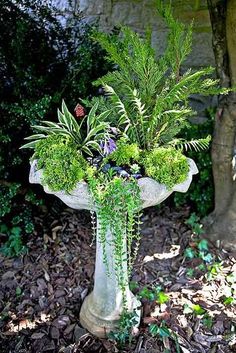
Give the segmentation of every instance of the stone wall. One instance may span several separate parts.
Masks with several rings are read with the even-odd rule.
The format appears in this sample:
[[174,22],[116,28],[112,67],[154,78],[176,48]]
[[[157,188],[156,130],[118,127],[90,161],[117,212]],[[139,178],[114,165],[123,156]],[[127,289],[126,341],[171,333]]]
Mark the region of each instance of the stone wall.
[[[158,15],[156,9],[155,0],[66,0],[52,0],[53,5],[63,13],[67,13],[68,15],[72,12],[77,12],[81,11],[87,21],[98,21],[99,27],[103,30],[108,31],[112,29],[115,25],[124,24],[128,25],[135,30],[142,33],[148,25],[153,29],[152,40],[155,48],[158,54],[163,52],[167,30],[163,21]],[[214,59],[211,42],[211,30],[209,16],[207,8],[206,0],[172,0],[175,15],[185,23],[189,23],[194,19],[193,51],[185,65],[198,67],[204,65],[214,65]]]
[[[52,0],[52,4],[60,11],[69,15],[73,12],[77,12],[81,11],[87,21],[98,21],[99,25],[102,30],[108,31],[112,29],[115,25],[124,24],[128,25],[135,30],[142,33],[148,25],[153,29],[152,41],[157,53],[162,53],[165,46],[165,41],[167,30],[163,21],[158,15],[156,9],[155,0]],[[211,30],[209,16],[207,8],[206,0],[172,0],[175,15],[185,23],[189,23],[194,19],[193,51],[185,65],[198,67],[204,65],[214,65],[214,59],[211,42]]]

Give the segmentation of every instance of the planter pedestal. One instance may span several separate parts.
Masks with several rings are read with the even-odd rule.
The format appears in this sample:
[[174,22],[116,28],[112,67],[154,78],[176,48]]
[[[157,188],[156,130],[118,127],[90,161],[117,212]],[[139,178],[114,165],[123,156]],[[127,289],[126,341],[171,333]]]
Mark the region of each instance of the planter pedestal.
[[[110,231],[107,231],[106,238],[107,242],[106,247],[106,253],[107,265],[104,264],[103,259],[103,248],[99,240],[99,220],[97,220],[96,254],[95,272],[94,279],[94,290],[85,299],[82,305],[80,316],[80,323],[87,329],[97,337],[104,338],[109,332],[117,329],[120,315],[122,311],[122,292],[118,284],[117,277],[114,268],[114,261],[112,245],[112,235]],[[124,280],[126,284],[125,289],[125,297],[127,301],[127,309],[131,311],[135,310],[138,318],[140,318],[140,310],[141,304],[129,289],[128,280],[127,264],[124,260],[122,271],[124,275]],[[123,252],[127,253],[126,242],[126,236],[124,233]],[[108,266],[109,272],[107,270]]]
[[[113,253],[111,244],[112,234],[108,229],[106,237],[107,242],[106,247],[106,253],[109,272],[107,274],[107,267],[103,261],[103,248],[99,240],[99,219],[97,225],[96,254],[96,259],[94,281],[94,289],[85,299],[82,305],[80,315],[80,322],[86,329],[96,336],[101,338],[105,337],[110,331],[114,331],[118,325],[118,321],[123,309],[122,304],[122,292],[118,285],[117,278],[115,271]],[[188,159],[189,165],[189,173],[187,179],[182,184],[175,185],[170,191],[163,185],[150,178],[142,178],[137,181],[141,192],[142,208],[153,206],[159,204],[163,201],[174,191],[187,192],[192,180],[192,175],[197,174],[198,170],[193,160]],[[88,185],[84,182],[80,182],[73,191],[69,194],[64,191],[56,192],[51,191],[47,186],[43,185],[45,192],[56,195],[68,206],[75,209],[84,209],[96,211],[96,207],[92,203],[91,197],[89,192]],[[125,290],[125,294],[128,310],[132,311],[135,310],[137,315],[137,321],[140,321],[141,309],[141,304],[135,297],[129,289],[128,282],[128,274],[126,261],[124,261],[122,271],[126,285]],[[42,185],[42,170],[37,170],[37,160],[31,163],[30,177],[29,179],[31,183],[37,183]],[[124,232],[124,242],[123,247],[125,255],[126,253],[126,236]]]

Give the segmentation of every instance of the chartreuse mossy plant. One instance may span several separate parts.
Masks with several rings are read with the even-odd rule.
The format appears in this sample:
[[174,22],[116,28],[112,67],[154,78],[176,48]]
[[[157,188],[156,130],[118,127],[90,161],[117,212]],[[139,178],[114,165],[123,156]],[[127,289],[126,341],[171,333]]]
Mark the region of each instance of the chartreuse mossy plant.
[[135,143],[130,143],[126,140],[124,139],[120,139],[117,143],[117,147],[114,152],[110,153],[106,160],[110,160],[116,162],[116,165],[120,166],[125,165],[129,165],[129,166],[134,162],[138,162],[140,159],[141,151],[137,144]]
[[186,179],[189,171],[189,167],[188,162],[185,156],[180,151],[173,148],[168,148],[160,147],[156,148],[149,152],[144,154],[144,158],[141,160],[145,170],[145,174],[154,179],[160,183],[164,184],[170,189],[175,185],[184,182]]
[[70,192],[75,187],[77,182],[85,179],[87,170],[89,167],[88,163],[81,154],[77,151],[77,147],[70,137],[59,135],[51,135],[46,138],[39,140],[35,146],[35,152],[33,158],[38,160],[38,169],[43,169],[43,184],[48,185],[52,191],[58,191],[63,190]]

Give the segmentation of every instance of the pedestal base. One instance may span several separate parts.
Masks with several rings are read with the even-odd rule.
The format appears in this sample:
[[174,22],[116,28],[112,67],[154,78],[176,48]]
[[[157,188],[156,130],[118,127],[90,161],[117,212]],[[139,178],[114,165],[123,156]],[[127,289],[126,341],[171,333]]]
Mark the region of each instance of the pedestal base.
[[[119,314],[117,312],[108,316],[102,316],[102,313],[96,313],[93,301],[93,292],[85,298],[81,308],[80,315],[80,321],[81,325],[85,328],[91,333],[97,337],[101,338],[105,338],[112,331],[116,331],[119,326]],[[141,312],[141,308],[140,310],[141,305],[140,301],[136,299],[135,295],[132,295],[131,303],[131,307],[128,309],[131,311],[135,310],[137,317],[137,322],[138,320],[137,327],[140,322]]]

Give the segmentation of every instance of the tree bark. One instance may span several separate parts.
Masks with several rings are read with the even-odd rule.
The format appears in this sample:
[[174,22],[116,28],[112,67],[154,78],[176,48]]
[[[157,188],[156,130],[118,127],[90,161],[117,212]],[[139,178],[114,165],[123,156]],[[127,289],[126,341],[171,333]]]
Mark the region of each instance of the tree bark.
[[[212,158],[215,193],[215,208],[212,214],[209,215],[205,223],[205,228],[209,238],[214,241],[221,240],[224,246],[236,249],[236,181],[233,180],[234,171],[232,167],[232,162],[233,158],[236,153],[236,94],[232,91],[230,94],[223,96],[219,99],[219,104],[215,119],[214,133],[212,145]],[[222,86],[230,88],[236,84],[236,0],[208,0],[208,6],[212,25],[213,37],[213,46],[215,57],[217,75]]]

